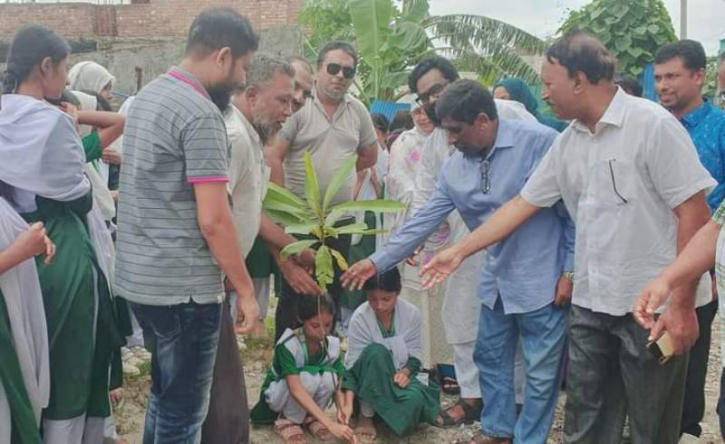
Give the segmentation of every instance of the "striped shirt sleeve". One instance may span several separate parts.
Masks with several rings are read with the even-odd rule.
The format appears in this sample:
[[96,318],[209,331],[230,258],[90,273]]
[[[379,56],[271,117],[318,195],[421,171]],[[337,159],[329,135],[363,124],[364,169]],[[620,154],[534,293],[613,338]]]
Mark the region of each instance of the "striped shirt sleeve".
[[184,129],[181,136],[181,143],[185,164],[186,177],[189,183],[216,182],[228,182],[228,156],[229,152],[225,125],[221,116],[207,115],[192,120]]
[[725,201],[723,201],[715,212],[712,218],[717,224],[721,226],[725,225]]

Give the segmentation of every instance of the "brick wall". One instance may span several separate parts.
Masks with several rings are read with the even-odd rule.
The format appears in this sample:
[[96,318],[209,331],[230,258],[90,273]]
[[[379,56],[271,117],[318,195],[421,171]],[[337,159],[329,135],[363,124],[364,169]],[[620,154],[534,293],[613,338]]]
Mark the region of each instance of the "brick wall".
[[148,0],[148,3],[111,6],[77,3],[35,4],[0,4],[0,38],[12,36],[21,26],[32,23],[45,25],[55,30],[64,37],[112,37],[181,36],[185,35],[194,16],[204,8],[216,6],[225,6],[234,8],[251,20],[255,29],[261,29],[294,23],[303,0]]

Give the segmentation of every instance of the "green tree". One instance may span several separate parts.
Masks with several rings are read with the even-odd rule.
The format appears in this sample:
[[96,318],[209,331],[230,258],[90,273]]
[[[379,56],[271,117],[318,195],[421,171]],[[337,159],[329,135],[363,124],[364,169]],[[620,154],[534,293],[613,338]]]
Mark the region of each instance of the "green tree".
[[299,16],[299,21],[309,32],[307,48],[311,57],[323,45],[331,40],[342,39],[355,43],[360,53],[358,87],[365,102],[373,99],[394,100],[399,96],[411,68],[424,57],[437,53],[452,59],[461,70],[472,71],[489,80],[505,76],[519,76],[531,83],[538,83],[538,74],[520,55],[541,53],[545,48],[544,42],[531,34],[506,23],[484,16],[459,14],[435,16],[430,15],[428,0],[404,0],[398,3],[391,0],[308,0]]
[[597,36],[608,49],[617,57],[620,71],[633,75],[639,75],[647,63],[653,62],[655,53],[660,46],[677,40],[670,16],[662,0],[595,0],[578,10],[571,10],[559,31],[563,33],[574,28],[578,28]]

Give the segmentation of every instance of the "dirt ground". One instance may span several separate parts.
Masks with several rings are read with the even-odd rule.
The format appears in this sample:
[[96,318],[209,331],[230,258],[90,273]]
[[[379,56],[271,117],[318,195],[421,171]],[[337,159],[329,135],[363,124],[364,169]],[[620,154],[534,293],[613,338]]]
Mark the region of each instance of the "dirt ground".
[[[144,418],[144,412],[149,383],[148,366],[142,366],[141,375],[127,378],[124,390],[124,398],[116,410],[119,435],[131,444],[140,444]],[[720,322],[717,318],[713,327],[713,345],[711,351],[706,390],[706,416],[702,425],[704,432],[698,443],[705,444],[723,443],[719,435],[719,424],[715,409],[719,395],[721,365],[719,341]],[[377,443],[429,443],[433,444],[452,443],[469,438],[478,431],[478,423],[473,425],[444,429],[428,426],[421,426],[412,434],[405,438],[398,437],[380,426]],[[251,339],[246,342],[246,350],[241,352],[245,363],[245,373],[249,402],[253,405],[258,399],[261,385],[268,364],[271,359],[271,339]],[[559,400],[554,423],[547,444],[562,443],[563,409],[566,394],[562,393]],[[275,444],[283,442],[268,427],[253,427],[250,442],[260,444]],[[456,401],[452,398],[445,396],[442,401],[444,405],[449,405]],[[313,444],[318,442],[308,436],[308,442]]]

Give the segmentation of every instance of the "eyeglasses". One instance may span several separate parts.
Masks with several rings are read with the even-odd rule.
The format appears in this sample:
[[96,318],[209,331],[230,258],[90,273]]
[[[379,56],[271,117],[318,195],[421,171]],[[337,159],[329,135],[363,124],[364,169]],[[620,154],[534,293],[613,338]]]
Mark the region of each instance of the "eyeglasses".
[[616,162],[616,159],[609,159],[608,162],[613,190],[616,195],[621,201],[621,203],[625,203],[624,204],[628,203],[628,200],[620,194],[617,188],[615,176],[614,171],[613,163]]
[[346,79],[352,79],[355,75],[356,71],[355,68],[348,66],[343,66],[337,63],[329,63],[326,67],[327,73],[334,76],[338,74],[342,69],[343,77]]
[[481,166],[481,191],[485,194],[489,194],[491,185],[490,182],[490,160],[484,159]]
[[425,93],[421,93],[416,99],[416,103],[423,105],[429,103],[431,98],[436,98],[440,96],[440,95],[447,85],[441,84],[435,84],[427,91]]

